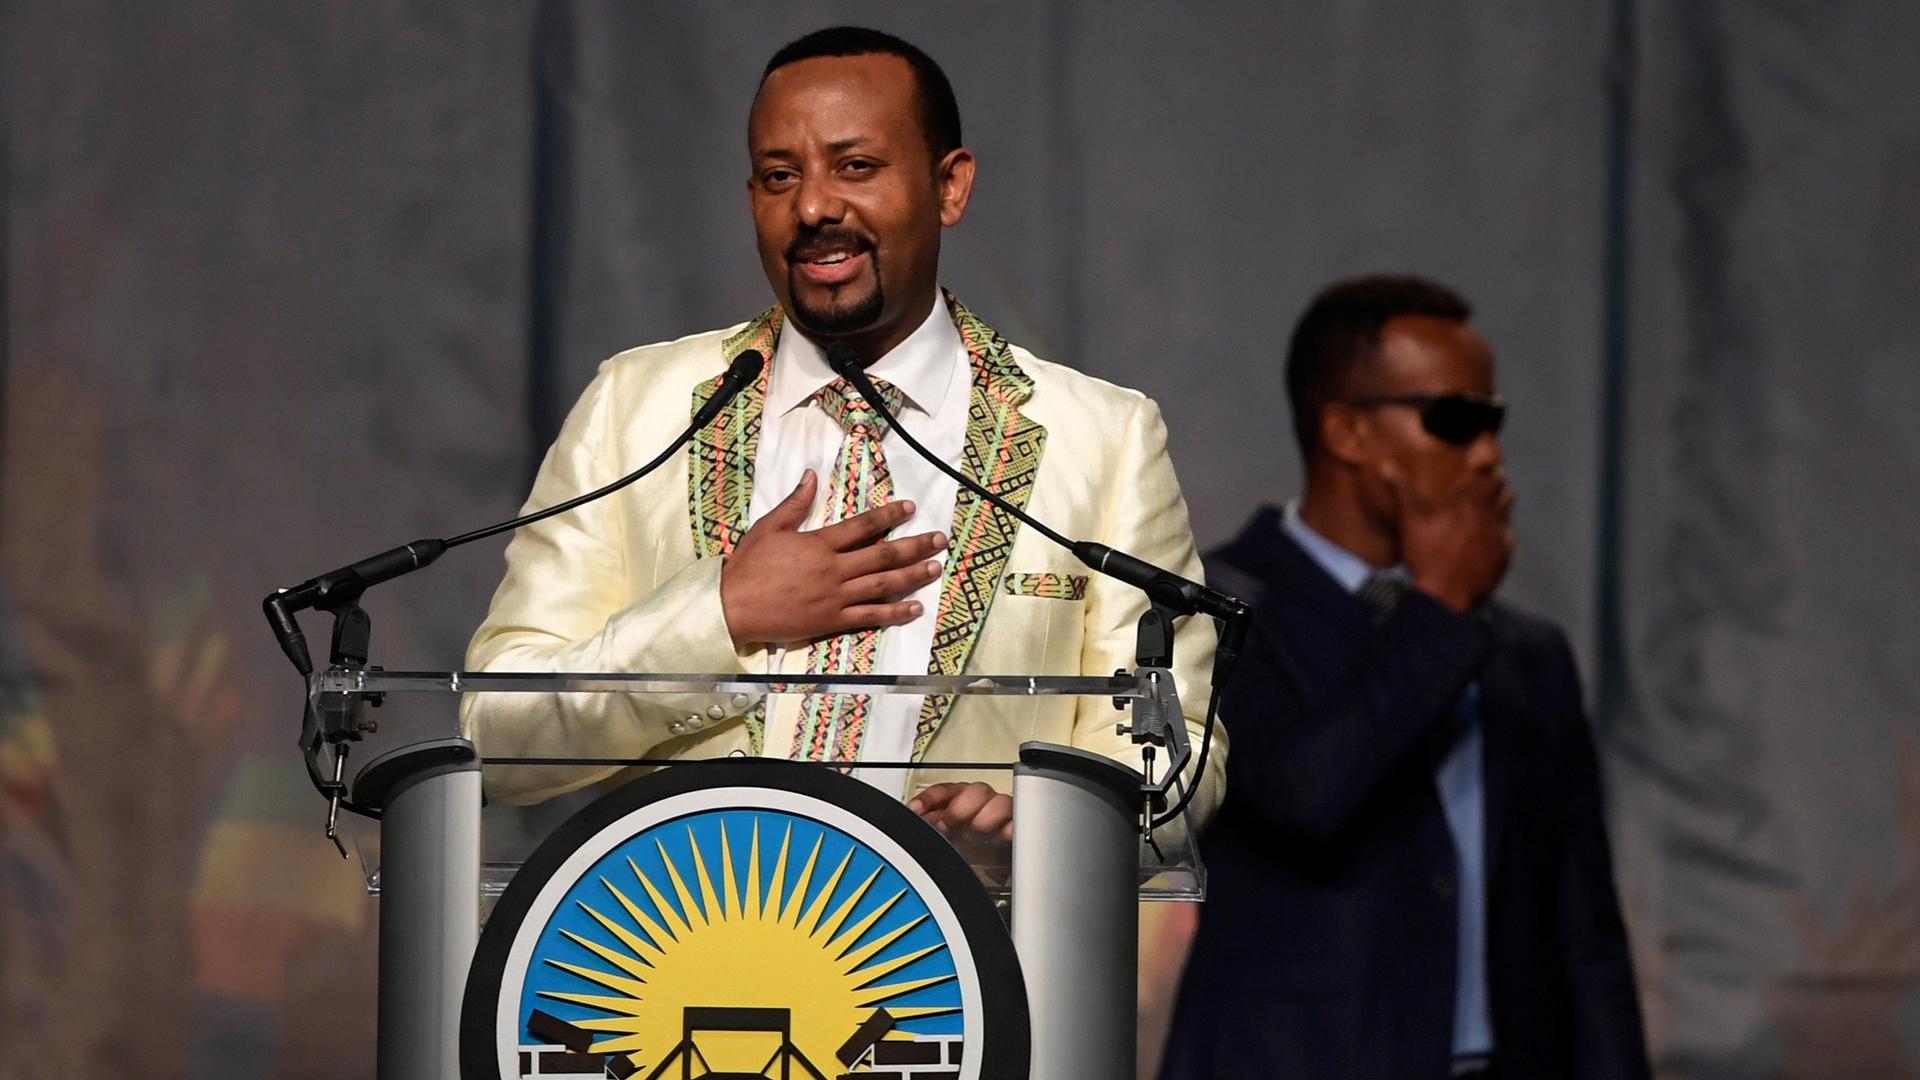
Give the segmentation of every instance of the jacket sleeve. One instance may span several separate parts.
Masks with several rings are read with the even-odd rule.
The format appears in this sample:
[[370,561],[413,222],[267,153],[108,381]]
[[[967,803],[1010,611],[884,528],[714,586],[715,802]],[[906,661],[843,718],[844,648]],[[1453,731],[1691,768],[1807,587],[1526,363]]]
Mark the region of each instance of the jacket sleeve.
[[[1193,538],[1188,511],[1167,450],[1167,429],[1153,400],[1141,396],[1127,420],[1121,449],[1111,468],[1104,527],[1095,539],[1180,575],[1199,581],[1205,575]],[[1203,738],[1216,640],[1211,618],[1192,616],[1178,622],[1175,633],[1173,673],[1194,757],[1183,774],[1185,784],[1199,784],[1189,808],[1197,826],[1204,826],[1218,806],[1224,790],[1228,751],[1225,727],[1217,727],[1210,741],[1205,776],[1195,773]],[[1086,675],[1106,675],[1136,666],[1137,622],[1148,606],[1140,589],[1097,573],[1090,575],[1080,667]],[[1141,752],[1127,736],[1116,734],[1115,725],[1126,718],[1103,699],[1082,699],[1075,714],[1074,745],[1141,767]],[[1168,761],[1163,753],[1157,761],[1163,768]]]
[[[1237,806],[1250,811],[1287,839],[1319,851],[1334,846],[1363,815],[1376,795],[1407,768],[1431,769],[1438,752],[1458,733],[1460,720],[1452,705],[1489,655],[1489,632],[1478,617],[1458,615],[1423,593],[1408,590],[1384,625],[1376,628],[1350,671],[1331,679],[1306,677],[1278,643],[1284,635],[1262,631],[1260,655],[1244,658],[1227,714],[1237,748],[1226,776]],[[1287,618],[1284,612],[1258,611],[1256,619]]]
[[[622,492],[519,530],[506,551],[507,571],[467,652],[468,670],[547,672],[743,672],[746,658],[735,651],[718,596],[722,559],[699,559],[666,577],[644,595],[636,596],[628,559],[635,546],[625,534],[618,502]],[[693,716],[705,723],[713,704],[735,714],[719,697],[701,695],[581,694],[468,694],[461,704],[462,729],[486,757],[527,756],[642,757],[670,737],[669,725]],[[608,363],[584,393],[543,461],[525,508],[547,507],[610,482],[620,474],[606,461],[616,371]],[[507,801],[534,801],[583,786],[618,770],[614,767],[516,766],[490,770],[489,793]]]
[[1584,1080],[1625,1080],[1651,1077],[1627,938],[1619,908],[1606,827],[1597,756],[1583,702],[1576,664],[1564,638],[1554,633],[1554,661],[1563,695],[1557,706],[1563,752],[1558,777],[1560,790],[1565,793],[1560,894],[1560,926],[1575,1013],[1575,1059]]

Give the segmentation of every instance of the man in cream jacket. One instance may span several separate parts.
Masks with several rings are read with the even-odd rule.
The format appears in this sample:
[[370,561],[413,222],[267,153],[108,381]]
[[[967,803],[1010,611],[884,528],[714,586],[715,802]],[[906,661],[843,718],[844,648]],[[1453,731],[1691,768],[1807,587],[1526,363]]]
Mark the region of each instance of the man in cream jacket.
[[[541,508],[608,483],[654,456],[713,392],[732,358],[751,348],[769,359],[759,376],[667,466],[614,495],[520,531],[507,550],[507,573],[468,652],[469,669],[504,671],[1106,675],[1134,665],[1135,625],[1146,604],[1140,590],[1087,572],[1071,555],[923,462],[826,364],[828,345],[850,346],[913,434],[952,466],[1066,535],[1099,540],[1193,579],[1202,574],[1157,407],[1148,398],[1040,359],[1008,342],[937,285],[939,236],[964,216],[975,168],[945,74],[917,48],[872,30],[823,30],[788,45],[770,61],[749,119],[749,195],[762,261],[779,304],[745,324],[624,352],[603,364],[544,460],[527,505]],[[856,770],[948,831],[1009,835],[1008,772],[962,773],[939,763],[1011,760],[1029,738],[1072,745],[1140,767],[1139,749],[1114,729],[1122,717],[1105,699],[874,696],[850,706],[800,696],[472,695],[462,721],[484,756],[712,757],[740,753],[820,760],[917,761],[917,770]],[[1206,619],[1190,618],[1177,631],[1175,676],[1196,748],[1216,639]],[[492,772],[493,796],[527,802],[597,782],[616,769],[520,766]],[[1193,805],[1203,817],[1218,803],[1226,749],[1219,731]]]

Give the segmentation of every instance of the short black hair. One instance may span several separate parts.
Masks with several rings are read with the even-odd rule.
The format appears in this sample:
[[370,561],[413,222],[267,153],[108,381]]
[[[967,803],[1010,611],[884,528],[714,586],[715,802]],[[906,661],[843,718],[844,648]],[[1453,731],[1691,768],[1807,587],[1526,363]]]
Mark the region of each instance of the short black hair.
[[798,61],[820,57],[844,57],[881,54],[896,56],[908,62],[916,77],[920,124],[935,162],[962,145],[961,119],[955,95],[944,71],[929,55],[907,41],[885,32],[859,26],[836,26],[814,31],[781,47],[768,62],[761,77],[761,86],[776,69]]
[[1354,368],[1376,356],[1382,327],[1392,318],[1405,315],[1423,315],[1464,322],[1472,316],[1472,307],[1458,292],[1433,280],[1407,274],[1374,274],[1336,282],[1320,292],[1302,315],[1293,332],[1286,357],[1286,381],[1296,435],[1303,462],[1310,461],[1318,451],[1320,409],[1343,396]]

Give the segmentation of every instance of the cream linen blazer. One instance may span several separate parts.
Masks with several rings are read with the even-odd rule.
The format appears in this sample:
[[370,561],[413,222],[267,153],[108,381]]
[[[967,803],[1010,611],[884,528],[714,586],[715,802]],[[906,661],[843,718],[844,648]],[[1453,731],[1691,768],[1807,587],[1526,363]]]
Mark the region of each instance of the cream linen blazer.
[[[745,528],[766,374],[742,393],[677,458],[621,492],[519,531],[506,550],[507,571],[467,652],[468,670],[547,672],[764,672],[764,651],[736,652],[723,617],[718,586],[724,558]],[[1198,581],[1203,575],[1157,406],[1147,397],[1035,357],[1005,340],[948,296],[973,371],[964,471],[1070,537],[1096,539]],[[1138,589],[1092,574],[1064,550],[963,489],[956,506],[930,664],[934,673],[1105,675],[1134,665],[1136,621],[1147,603]],[[772,358],[782,319],[777,308],[742,326],[629,350],[606,361],[568,417],[540,469],[525,508],[546,507],[613,481],[658,453],[714,390],[732,357],[750,347]],[[571,695],[469,695],[462,704],[462,728],[484,756],[708,757],[760,750],[765,707],[747,696]],[[1090,750],[1140,768],[1139,750],[1114,730],[1123,717],[1106,699],[929,697],[920,715],[908,793],[943,780],[980,779],[1005,790],[1010,773],[966,774],[938,763],[1015,759],[1019,743],[1034,738]],[[1177,629],[1175,677],[1197,753],[1216,637],[1209,619],[1189,618]],[[504,801],[532,802],[608,778],[617,768],[518,766],[489,770],[489,794]],[[1219,805],[1227,746],[1219,728],[1193,810],[1201,822]]]

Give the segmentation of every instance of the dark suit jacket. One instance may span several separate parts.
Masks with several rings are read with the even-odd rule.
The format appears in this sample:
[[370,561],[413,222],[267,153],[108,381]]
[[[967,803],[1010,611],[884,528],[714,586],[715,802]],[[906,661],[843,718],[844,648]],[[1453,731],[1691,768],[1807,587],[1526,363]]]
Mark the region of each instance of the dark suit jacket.
[[1498,1065],[1503,1079],[1647,1077],[1650,1071],[1603,823],[1596,758],[1570,648],[1555,627],[1500,604],[1463,618],[1421,593],[1410,591],[1382,624],[1282,531],[1280,511],[1269,508],[1207,562],[1209,581],[1251,600],[1258,620],[1220,710],[1232,738],[1226,801],[1200,843],[1211,881],[1176,1012],[1162,1080],[1298,1077],[1316,1080],[1445,1078],[1450,1064],[1457,939],[1455,850],[1435,784],[1434,769],[1463,728],[1454,701],[1477,678],[1481,689],[1488,887],[1487,968]]

